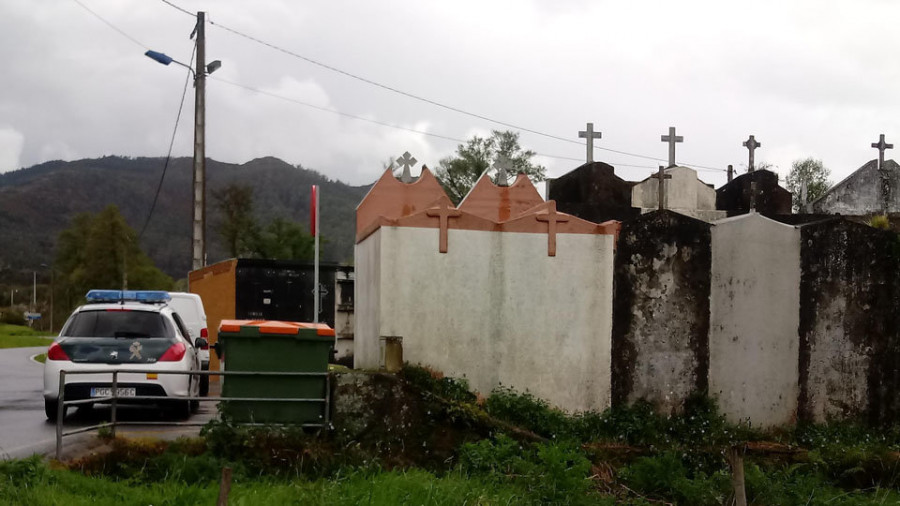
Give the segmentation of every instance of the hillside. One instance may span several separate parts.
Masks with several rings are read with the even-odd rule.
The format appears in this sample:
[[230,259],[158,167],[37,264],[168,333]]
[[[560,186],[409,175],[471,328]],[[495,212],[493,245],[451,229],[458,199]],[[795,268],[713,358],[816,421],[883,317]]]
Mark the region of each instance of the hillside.
[[[139,232],[143,227],[163,168],[164,158],[128,158],[109,156],[98,159],[88,159],[69,162],[53,161],[0,175],[0,275],[20,271],[41,270],[39,265],[52,262],[57,237],[75,215],[84,212],[98,212],[109,204],[116,204],[130,225]],[[207,244],[209,264],[228,257],[217,231],[219,217],[211,198],[213,192],[231,183],[253,186],[257,217],[263,222],[275,217],[291,219],[309,225],[310,184],[319,184],[321,188],[321,233],[326,242],[323,247],[323,261],[352,262],[355,227],[355,209],[369,187],[353,187],[299,166],[295,167],[275,158],[267,157],[240,164],[230,164],[207,160]],[[177,279],[185,277],[190,267],[191,191],[191,158],[175,158],[170,163],[155,211],[140,244],[160,269]]]

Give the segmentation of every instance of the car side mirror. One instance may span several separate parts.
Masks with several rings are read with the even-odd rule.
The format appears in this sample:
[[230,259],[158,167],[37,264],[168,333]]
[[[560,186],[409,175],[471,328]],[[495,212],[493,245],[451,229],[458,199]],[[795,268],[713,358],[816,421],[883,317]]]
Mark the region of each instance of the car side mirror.
[[196,348],[199,349],[206,349],[210,346],[208,342],[205,338],[201,338],[199,337],[195,339],[194,343]]

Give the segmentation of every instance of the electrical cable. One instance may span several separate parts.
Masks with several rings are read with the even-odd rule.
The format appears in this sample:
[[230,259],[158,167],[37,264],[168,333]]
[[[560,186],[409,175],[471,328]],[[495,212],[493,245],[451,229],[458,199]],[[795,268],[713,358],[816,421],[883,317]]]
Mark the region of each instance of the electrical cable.
[[[580,141],[555,135],[506,122],[449,105],[386,85],[305,56],[216,22],[208,19],[209,24],[246,39],[274,50],[328,70],[382,89],[447,110],[517,130],[572,144],[583,145]],[[666,162],[666,159],[599,146],[595,146],[596,149],[634,157],[662,162]],[[682,165],[714,171],[725,172],[725,169],[684,162]],[[188,15],[195,16],[195,15],[168,0],[160,0],[164,3]]]
[[95,12],[78,0],[73,0],[73,1],[102,22],[128,39],[139,46],[144,49],[149,49],[149,47],[139,41],[135,38],[130,35],[117,27]]
[[[192,73],[188,71],[186,78],[180,103],[177,115],[162,173],[147,217],[141,230],[138,236],[139,241],[147,229],[153,215],[170,161],[173,148],[186,96],[187,89],[191,79]],[[195,43],[190,62],[189,67],[193,65],[194,59],[196,52],[196,43]]]

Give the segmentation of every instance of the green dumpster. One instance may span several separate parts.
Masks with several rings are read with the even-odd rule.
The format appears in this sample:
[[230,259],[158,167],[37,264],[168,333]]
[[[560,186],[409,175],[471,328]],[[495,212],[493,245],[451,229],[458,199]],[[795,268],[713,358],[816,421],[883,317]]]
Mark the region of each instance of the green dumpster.
[[303,399],[305,401],[264,401],[238,400],[224,402],[224,414],[238,422],[308,424],[324,424],[327,420],[328,399],[327,366],[335,341],[334,330],[323,324],[274,321],[222,320],[218,335],[225,371],[314,373],[308,376],[246,375],[229,375],[224,378],[221,395],[223,399],[234,398],[244,399],[253,398]]

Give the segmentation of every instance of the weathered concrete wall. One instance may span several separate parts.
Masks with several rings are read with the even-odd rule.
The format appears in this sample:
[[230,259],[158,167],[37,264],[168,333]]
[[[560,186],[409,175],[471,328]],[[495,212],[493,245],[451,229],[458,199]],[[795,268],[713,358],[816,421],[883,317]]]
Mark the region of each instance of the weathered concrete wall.
[[[771,171],[763,169],[743,174],[716,190],[716,208],[727,212],[729,217],[749,213],[753,199],[756,212],[768,217],[783,215],[790,215],[792,211],[792,193],[778,185],[778,175]],[[753,186],[755,182],[755,191],[751,191]]]
[[353,359],[355,368],[375,369],[381,366],[381,355],[379,345],[379,325],[381,310],[381,279],[382,271],[381,266],[382,256],[381,239],[384,229],[378,229],[364,240],[356,244],[354,261],[356,281],[354,287],[355,319]]
[[[443,255],[435,252],[439,229],[382,226],[380,230],[357,245],[357,367],[377,367],[378,354],[369,343],[384,335],[402,336],[404,360],[440,369],[446,375],[466,378],[474,389],[486,394],[501,384],[530,392],[566,410],[606,409],[610,401],[610,346],[612,299],[613,235],[558,234],[556,257],[547,256],[547,234],[478,231],[449,229],[450,250]],[[362,287],[377,284],[382,304],[378,308],[363,300]],[[379,271],[377,278],[363,279],[371,269]]]
[[652,403],[660,413],[673,413],[679,411],[687,397],[694,393],[706,392],[708,387],[709,353],[708,338],[711,255],[710,250],[710,224],[669,211],[651,213],[622,225],[615,262],[615,290],[612,349],[613,355],[613,405],[623,405],[642,399]]
[[[726,216],[725,212],[716,210],[716,194],[715,190],[698,179],[696,171],[686,167],[672,167],[665,170],[665,174],[672,177],[664,181],[665,187],[665,208],[689,216],[708,221],[720,219]],[[659,179],[651,177],[635,185],[632,190],[632,205],[646,212],[658,209],[659,195]]]
[[[827,191],[826,194],[811,204],[814,213],[820,213],[850,215],[860,215],[881,212],[883,204],[882,189],[882,179],[877,169],[877,160],[871,160],[845,179]],[[884,170],[888,183],[888,213],[900,213],[900,166],[894,160],[885,160]]]
[[751,213],[717,222],[711,230],[712,270],[710,308],[710,361],[709,380],[710,394],[715,397],[727,418],[734,422],[750,420],[754,427],[767,427],[790,423],[796,420],[798,393],[798,341],[800,278],[800,230]]
[[900,365],[898,309],[900,305],[898,274],[898,236],[845,220],[832,220],[827,222],[807,225],[802,228],[802,262],[800,326],[800,413],[803,420],[824,422],[830,419],[863,419],[874,424],[896,422],[900,389],[897,372]]
[[613,166],[600,162],[585,164],[558,178],[547,181],[547,199],[556,201],[558,210],[598,224],[610,220],[627,221],[640,215],[640,210],[632,207],[632,187],[634,183],[626,181],[615,175]]

